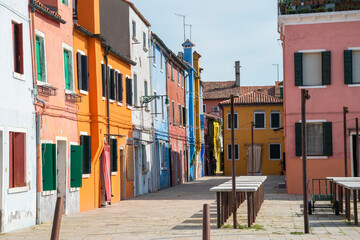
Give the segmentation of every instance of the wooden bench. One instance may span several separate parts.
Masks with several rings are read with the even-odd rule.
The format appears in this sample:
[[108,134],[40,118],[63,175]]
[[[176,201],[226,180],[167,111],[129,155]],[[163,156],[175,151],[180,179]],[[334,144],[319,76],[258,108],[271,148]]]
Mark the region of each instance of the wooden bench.
[[[236,178],[236,208],[238,208],[246,199],[248,204],[247,205],[247,209],[248,227],[252,227],[251,226],[254,222],[264,200],[264,183],[267,177],[265,176],[240,176]],[[231,180],[214,187],[209,190],[216,193],[217,197],[217,227],[219,228],[227,221],[231,214],[233,205],[232,202],[233,201],[232,194],[232,182]]]

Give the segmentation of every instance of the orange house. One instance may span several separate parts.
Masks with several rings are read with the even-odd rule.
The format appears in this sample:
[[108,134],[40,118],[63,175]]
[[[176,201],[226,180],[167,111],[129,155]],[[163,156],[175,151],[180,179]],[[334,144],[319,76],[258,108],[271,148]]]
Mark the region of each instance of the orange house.
[[[112,203],[134,197],[132,145],[127,145],[127,139],[132,137],[132,127],[131,110],[126,107],[126,80],[131,74],[131,66],[134,62],[115,50],[106,43],[106,39],[100,34],[99,5],[99,0],[78,0],[74,8],[74,64],[75,86],[79,101],[77,112],[78,118],[78,127],[81,145],[83,146],[83,170],[82,187],[80,191],[80,211],[86,211],[104,205],[104,192],[101,192],[101,157],[105,144],[110,144],[111,182]],[[105,76],[108,71],[108,77]]]

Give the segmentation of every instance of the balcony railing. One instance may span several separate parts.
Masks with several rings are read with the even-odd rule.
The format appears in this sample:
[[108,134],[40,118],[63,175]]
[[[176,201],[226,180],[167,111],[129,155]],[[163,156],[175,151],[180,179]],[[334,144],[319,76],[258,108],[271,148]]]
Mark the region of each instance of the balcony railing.
[[278,0],[278,15],[299,14],[317,13],[326,12],[343,11],[360,10],[360,0]]

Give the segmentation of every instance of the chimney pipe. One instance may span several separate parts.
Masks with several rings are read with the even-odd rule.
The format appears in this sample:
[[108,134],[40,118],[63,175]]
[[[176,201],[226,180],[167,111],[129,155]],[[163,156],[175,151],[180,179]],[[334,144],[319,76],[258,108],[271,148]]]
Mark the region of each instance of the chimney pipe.
[[241,68],[240,64],[240,61],[236,61],[235,64],[235,79],[236,79],[235,81],[235,85],[238,87],[240,87],[240,66]]

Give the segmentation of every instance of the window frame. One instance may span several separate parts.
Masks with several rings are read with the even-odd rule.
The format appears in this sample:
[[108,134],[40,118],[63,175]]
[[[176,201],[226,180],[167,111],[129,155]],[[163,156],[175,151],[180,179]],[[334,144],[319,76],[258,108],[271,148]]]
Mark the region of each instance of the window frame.
[[[123,75],[120,70],[116,69],[115,72],[115,100],[117,103],[117,105],[122,106],[122,104],[124,101],[124,94],[123,89],[124,91]],[[120,79],[121,83],[121,89],[119,89],[121,94],[121,99],[122,100],[118,101],[119,97],[117,93],[119,87],[118,84],[118,75],[120,75],[123,77]]]
[[[231,144],[227,144],[227,159],[228,161],[232,161],[231,154],[231,152],[230,153],[230,157],[229,154],[229,150],[231,151]],[[234,144],[235,148],[235,153],[236,151],[236,147],[238,150],[238,157],[237,159],[235,154],[235,161],[239,161],[240,157],[240,151],[239,144],[235,143],[237,144]]]
[[[254,129],[257,130],[262,130],[266,129],[266,112],[264,111],[254,111],[254,119],[253,117],[254,121],[253,120],[254,124]],[[264,118],[263,117],[264,121],[264,127],[262,128],[257,128],[256,125],[256,115],[258,114],[263,114]]]
[[173,100],[172,103],[172,119],[173,119],[172,123],[175,124],[175,104]]
[[203,113],[206,113],[206,104],[203,104]]
[[[71,77],[72,82],[72,86],[71,84],[69,85],[73,87],[71,88],[73,89],[66,89],[65,69],[63,74],[64,80],[64,85],[65,93],[75,93],[75,86],[74,77],[75,79],[74,72],[74,63],[73,52],[73,48],[65,43],[62,43],[62,51],[63,63],[63,67],[65,67],[64,51],[70,52],[69,53],[69,57],[71,61],[71,63],[68,63],[71,65],[69,69],[69,71],[71,67],[72,74],[69,73],[69,77]],[[70,82],[70,80],[68,81]]]
[[137,88],[138,88],[137,84],[138,82],[137,73],[133,73],[133,87],[132,85],[133,89],[133,106],[138,106],[138,95]]
[[136,32],[137,28],[136,25],[136,21],[134,20],[132,20],[132,38],[135,39],[136,39],[137,35],[136,37]]
[[[269,155],[269,160],[274,161],[279,161],[281,160],[281,154],[282,156],[281,152],[282,154],[281,147],[281,143],[269,143],[268,147],[269,147],[268,153]],[[280,146],[279,151],[279,155],[280,157],[277,159],[275,159],[271,158],[271,145],[278,145]]]
[[181,109],[181,105],[182,104],[178,103],[178,111],[179,121],[178,122],[180,128],[182,125],[182,116]]
[[[24,40],[23,35],[24,37],[23,28],[23,23],[15,20],[16,19],[11,19],[11,23],[12,41],[12,52],[13,62],[12,60],[13,68],[13,74],[14,78],[25,81],[25,75],[24,77],[25,72],[24,63]],[[21,40],[20,38],[16,38],[15,33],[16,35],[16,29],[18,25],[20,29],[21,27],[21,30],[19,34],[21,33]],[[19,66],[18,66],[16,58],[20,58],[19,61]]]
[[[83,167],[83,171],[82,178],[89,178],[91,173],[91,162],[92,156],[91,151],[91,136],[87,133],[89,132],[82,132],[81,130],[80,135],[80,140],[79,142],[81,146],[82,144],[83,148],[83,152],[84,152],[84,147],[83,143],[81,141],[81,136],[83,136],[90,137],[90,172],[88,173],[84,173],[84,167]],[[85,155],[83,154],[83,164],[84,166],[84,159]]]
[[[231,126],[229,124],[231,112],[229,111],[228,110],[227,116],[227,120],[226,124],[227,126],[227,130],[231,130]],[[238,130],[239,124],[239,120],[237,111],[234,111],[234,118],[236,114],[237,118],[236,116],[237,121],[235,123],[236,128],[235,126],[234,129],[234,130]]]
[[62,0],[62,3],[66,5],[67,6],[69,6],[69,0]]
[[[45,34],[42,32],[36,29],[35,30],[35,37],[38,37],[42,39],[42,46],[44,54],[43,65],[44,73],[42,73],[42,78],[44,78],[44,80],[40,81],[37,79],[37,75],[36,73],[37,84],[40,85],[44,84],[48,84],[47,73],[47,69],[46,52],[46,47]],[[36,59],[36,64],[38,64],[37,61]]]
[[[270,129],[277,129],[281,128],[281,115],[280,111],[271,111],[270,116]],[[279,116],[279,127],[273,127],[272,124],[272,115],[274,114],[278,114]]]
[[147,46],[147,36],[145,32],[143,32],[143,49],[146,53],[148,51]]
[[[158,116],[156,115],[158,115],[157,108],[157,98],[155,97],[154,100],[154,111],[155,119],[158,120]],[[154,96],[156,96],[157,96],[157,92],[158,91],[154,90]]]
[[152,55],[153,59],[153,66],[156,67],[157,67],[156,60],[156,45],[157,44],[153,43],[153,57]]

